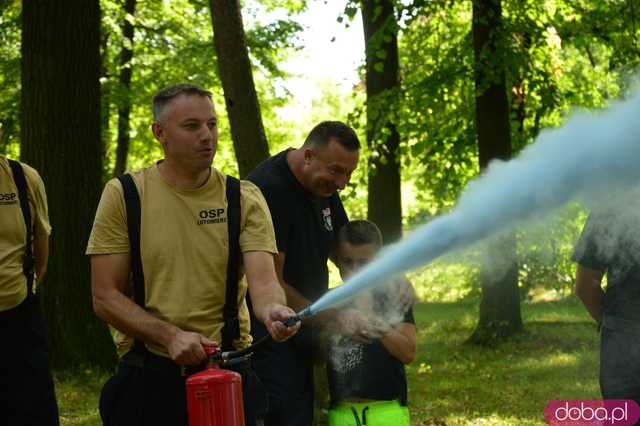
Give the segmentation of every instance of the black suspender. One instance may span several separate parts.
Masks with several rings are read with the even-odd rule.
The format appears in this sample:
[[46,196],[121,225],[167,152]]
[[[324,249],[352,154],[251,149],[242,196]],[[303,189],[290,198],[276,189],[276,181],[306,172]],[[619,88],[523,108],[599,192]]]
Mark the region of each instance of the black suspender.
[[240,337],[240,329],[238,315],[238,286],[240,259],[240,247],[239,243],[240,225],[240,181],[233,177],[227,175],[226,182],[227,214],[227,221],[229,245],[229,252],[226,278],[227,276],[224,310],[223,308],[224,324],[221,332],[222,336],[221,347],[223,351],[233,350],[233,341]]
[[16,161],[8,159],[8,160],[18,192],[18,196],[23,217],[26,229],[26,235],[25,254],[23,262],[23,272],[27,280],[28,297],[32,295],[33,284],[34,280],[34,265],[35,265],[32,248],[33,225],[28,200],[28,188],[23,169],[20,163]]
[[130,173],[117,177],[123,188],[126,208],[129,242],[130,246],[131,268],[133,277],[134,291],[134,299],[136,303],[143,308],[145,308],[145,297],[144,274],[142,264],[140,249],[141,208],[139,194],[136,186]]
[[[227,211],[227,220],[229,239],[229,253],[227,267],[227,275],[225,304],[223,310],[224,325],[222,331],[222,339],[221,346],[223,350],[233,350],[233,341],[240,337],[240,331],[238,315],[238,285],[240,258],[239,236],[240,232],[240,180],[227,175],[226,194],[228,206]],[[140,249],[141,210],[139,194],[131,175],[126,174],[118,177],[123,187],[126,210],[131,258],[131,264],[134,286],[134,300],[140,307],[145,308],[145,296],[144,277]],[[144,345],[136,339],[135,345],[136,349],[144,349]]]
[[[126,210],[128,231],[130,250],[130,259],[134,290],[134,302],[145,310],[145,295],[144,276],[140,251],[141,208],[139,194],[136,186],[130,174],[125,174],[117,177],[123,188]],[[143,354],[147,351],[142,341],[136,339],[134,341],[133,350]]]

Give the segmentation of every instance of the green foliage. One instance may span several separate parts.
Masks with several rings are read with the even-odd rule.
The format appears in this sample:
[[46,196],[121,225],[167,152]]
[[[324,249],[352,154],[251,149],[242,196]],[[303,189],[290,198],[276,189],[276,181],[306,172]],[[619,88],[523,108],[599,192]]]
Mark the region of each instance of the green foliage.
[[557,294],[571,294],[575,277],[575,264],[571,259],[575,244],[579,237],[586,219],[586,213],[583,207],[578,204],[573,203],[550,217],[542,220],[537,224],[532,224],[521,229],[518,233],[518,250],[520,256],[519,284],[522,298],[531,298],[542,289],[553,291]]
[[0,154],[11,154],[12,157],[17,158],[18,142],[20,134],[20,99],[21,77],[20,46],[21,2],[5,0],[0,3],[0,86],[2,90],[0,97]]
[[[130,132],[129,169],[138,169],[162,157],[161,151],[150,130],[151,120],[151,99],[154,93],[163,87],[180,82],[187,82],[205,87],[214,92],[214,102],[219,115],[220,139],[215,165],[226,172],[237,174],[237,166],[224,106],[224,98],[217,74],[216,61],[208,2],[201,0],[184,0],[168,2],[159,0],[138,3],[135,17],[125,17],[122,8],[122,2],[113,0],[102,0],[103,14],[103,49],[104,75],[102,81],[103,101],[105,153],[105,178],[109,177],[115,161],[115,145],[117,129],[117,107],[130,98],[132,105]],[[294,37],[301,27],[294,22],[285,18],[263,24],[253,21],[253,26],[246,28],[247,39],[254,66],[254,77],[266,123],[277,121],[271,109],[283,104],[286,98],[276,95],[277,88],[275,83],[285,76],[277,65],[286,58],[288,51],[296,48]],[[133,20],[135,29],[133,58],[131,65],[133,73],[130,93],[119,86],[118,79],[119,70],[118,59],[122,46],[132,41],[122,39],[121,24],[124,18]],[[269,8],[277,8],[279,3],[299,10],[303,5],[299,2],[270,2]]]
[[402,136],[403,166],[411,173],[406,173],[418,189],[414,203],[423,207],[414,218],[409,217],[409,223],[421,222],[424,218],[450,208],[466,183],[478,172],[474,124],[474,95],[472,63],[473,54],[469,34],[471,14],[470,2],[455,2],[449,7],[429,3],[420,11],[420,15],[408,23],[400,38],[400,58],[403,97],[397,111],[399,132]]
[[285,77],[285,73],[279,69],[278,64],[286,59],[289,49],[300,49],[294,36],[303,29],[298,23],[290,20],[279,20],[262,26],[258,26],[246,31],[247,43],[251,47],[250,52],[255,61],[255,65],[259,65],[265,70],[268,75],[281,78]]
[[[108,126],[105,133],[105,167],[108,178],[115,160],[115,141],[117,130],[117,107],[130,98],[132,105],[130,134],[131,138],[129,169],[137,169],[161,157],[161,152],[150,131],[151,119],[151,99],[154,93],[163,87],[180,82],[187,82],[210,88],[219,86],[215,69],[215,57],[209,11],[205,2],[186,1],[166,2],[159,0],[138,3],[134,21],[134,41],[124,40],[121,31],[121,21],[125,18],[121,2],[102,0],[103,14],[103,61],[104,75],[102,80],[103,94],[108,103],[103,105],[108,113]],[[134,47],[133,58],[131,62],[132,72],[131,92],[127,93],[118,83],[119,68],[118,59],[122,46],[133,42]],[[218,105],[223,104],[218,92]]]

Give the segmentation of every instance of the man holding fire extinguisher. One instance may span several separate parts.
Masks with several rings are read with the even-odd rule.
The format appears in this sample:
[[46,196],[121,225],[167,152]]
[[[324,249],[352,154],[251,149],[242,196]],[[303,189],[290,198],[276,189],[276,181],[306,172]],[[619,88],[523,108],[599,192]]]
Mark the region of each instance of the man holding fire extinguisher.
[[[159,91],[153,98],[153,134],[164,150],[164,159],[141,171],[114,179],[107,183],[98,208],[87,250],[91,256],[93,300],[95,313],[111,325],[120,360],[117,373],[106,383],[101,395],[100,412],[105,425],[187,425],[185,378],[207,359],[202,345],[215,342],[226,351],[248,347],[251,343],[249,316],[245,296],[248,290],[254,305],[254,312],[276,342],[284,340],[296,333],[300,325],[286,327],[282,322],[296,313],[286,305],[285,295],[276,278],[273,256],[277,251],[269,210],[260,192],[253,184],[224,175],[211,166],[218,142],[217,120],[210,92],[193,85],[179,84]],[[265,406],[259,382],[245,361],[233,367],[242,374],[246,426],[252,426]]]

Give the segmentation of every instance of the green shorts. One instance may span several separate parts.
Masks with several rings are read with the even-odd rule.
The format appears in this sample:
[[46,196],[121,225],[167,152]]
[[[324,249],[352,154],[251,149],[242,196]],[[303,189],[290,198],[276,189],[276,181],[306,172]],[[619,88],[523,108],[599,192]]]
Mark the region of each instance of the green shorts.
[[396,399],[392,401],[376,401],[360,403],[350,403],[348,402],[340,403],[329,411],[328,416],[328,426],[410,426],[410,420],[408,408],[400,404]]

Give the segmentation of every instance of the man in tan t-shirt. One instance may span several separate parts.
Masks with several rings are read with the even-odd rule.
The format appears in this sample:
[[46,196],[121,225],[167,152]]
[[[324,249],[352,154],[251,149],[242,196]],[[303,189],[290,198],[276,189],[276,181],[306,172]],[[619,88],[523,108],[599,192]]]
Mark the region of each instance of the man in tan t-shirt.
[[[164,89],[155,95],[153,101],[154,122],[151,129],[164,150],[164,159],[132,175],[140,201],[140,255],[144,281],[144,307],[132,301],[133,287],[130,280],[134,258],[131,254],[127,211],[121,182],[115,179],[107,183],[101,198],[87,250],[91,256],[93,300],[96,313],[114,328],[113,336],[121,360],[117,374],[106,383],[101,396],[100,409],[104,425],[187,424],[183,369],[178,367],[200,365],[206,358],[202,345],[214,342],[220,343],[226,292],[227,262],[229,257],[228,214],[225,176],[211,166],[218,140],[217,123],[210,92],[191,85],[181,84]],[[245,296],[248,289],[254,304],[254,314],[264,323],[275,340],[280,341],[292,336],[300,326],[286,327],[281,322],[296,314],[286,304],[284,293],[278,283],[273,260],[276,249],[273,227],[267,206],[259,190],[251,182],[240,181],[240,276],[246,273],[246,279],[239,280],[237,303],[239,330],[232,344],[236,350],[251,344],[249,316]],[[245,403],[245,419],[247,426],[255,424],[260,404],[250,368],[242,366]]]
[[10,160],[0,154],[0,334],[4,343],[0,352],[0,425],[58,425],[58,412],[48,360],[48,349],[46,328],[34,292],[34,287],[43,279],[48,259],[48,242],[51,229],[49,222],[46,195],[43,182],[36,170],[26,164]]

